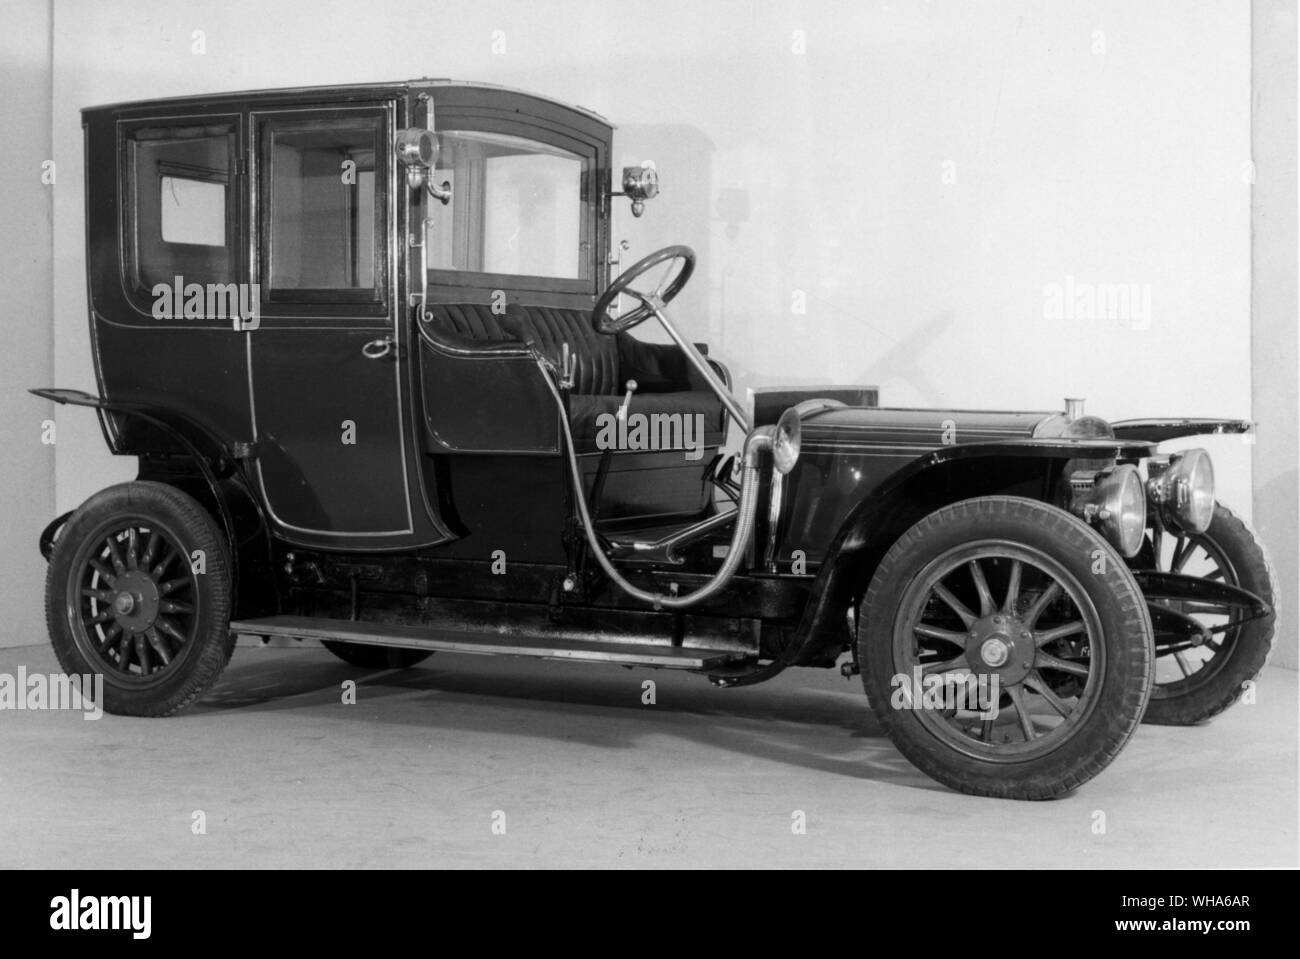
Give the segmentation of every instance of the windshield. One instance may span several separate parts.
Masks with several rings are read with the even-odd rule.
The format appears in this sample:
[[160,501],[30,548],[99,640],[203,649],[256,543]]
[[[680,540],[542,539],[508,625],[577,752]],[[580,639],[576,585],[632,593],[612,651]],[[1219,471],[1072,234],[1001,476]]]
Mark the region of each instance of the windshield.
[[429,269],[580,280],[588,278],[589,245],[586,189],[589,162],[583,157],[543,143],[508,135],[452,130],[439,134],[440,154],[433,180],[451,184],[452,200],[446,205],[430,202]]

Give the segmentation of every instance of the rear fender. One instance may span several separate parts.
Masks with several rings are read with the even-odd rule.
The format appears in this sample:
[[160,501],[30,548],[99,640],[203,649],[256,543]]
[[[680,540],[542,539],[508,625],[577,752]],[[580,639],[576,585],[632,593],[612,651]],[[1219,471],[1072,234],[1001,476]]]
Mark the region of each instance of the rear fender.
[[[77,390],[57,389],[33,389],[28,392],[63,405],[83,406],[97,410],[103,425],[106,412],[141,420],[166,436],[175,452],[159,457],[140,456],[138,479],[162,482],[179,488],[199,501],[220,523],[230,546],[233,574],[232,618],[271,614],[279,611],[272,573],[271,539],[265,515],[238,463],[233,451],[201,424],[172,412],[129,401],[113,401]],[[72,513],[65,513],[47,526],[40,538],[41,551],[48,561],[58,533]]]

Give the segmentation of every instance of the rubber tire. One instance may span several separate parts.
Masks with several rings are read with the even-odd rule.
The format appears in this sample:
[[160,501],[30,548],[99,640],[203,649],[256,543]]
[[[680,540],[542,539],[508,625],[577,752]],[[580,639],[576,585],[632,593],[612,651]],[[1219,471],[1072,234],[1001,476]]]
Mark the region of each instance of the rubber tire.
[[[972,795],[1025,800],[1043,800],[1063,797],[1101,772],[1117,755],[1140,724],[1148,700],[1153,673],[1153,632],[1143,595],[1123,561],[1096,531],[1061,509],[1031,499],[997,496],[962,501],[935,511],[912,527],[891,547],[876,570],[858,610],[858,654],[864,686],[874,714],[897,748],[921,771],[950,788]],[[962,754],[938,739],[919,722],[914,711],[891,708],[895,616],[906,588],[931,560],[950,549],[985,539],[1003,539],[1033,547],[1054,558],[1078,581],[1096,607],[1108,646],[1098,697],[1082,727],[1048,756],[1016,764],[987,762]],[[1099,548],[1107,559],[1102,573],[1091,571]]]
[[407,648],[370,645],[333,640],[322,640],[322,645],[330,652],[348,664],[365,669],[398,669],[409,668],[418,664],[433,655],[433,651],[425,651]]
[[1275,636],[1276,604],[1279,593],[1276,576],[1266,552],[1252,529],[1227,507],[1216,503],[1214,516],[1205,534],[1232,564],[1240,587],[1258,595],[1273,607],[1273,612],[1242,626],[1223,666],[1204,686],[1176,696],[1160,697],[1158,684],[1153,690],[1144,721],[1156,725],[1192,725],[1207,721],[1221,713],[1237,701],[1246,685],[1258,677],[1270,654]]
[[[75,511],[58,535],[47,571],[45,597],[47,627],[57,659],[66,673],[73,675],[102,672],[104,679],[104,711],[118,715],[158,717],[175,715],[190,706],[214,685],[232,656],[235,640],[229,629],[231,594],[231,571],[225,539],[210,514],[191,496],[173,487],[157,482],[135,481],[112,486],[93,495]],[[88,535],[107,521],[130,513],[154,518],[177,535],[179,545],[187,556],[200,549],[205,553],[205,573],[197,577],[198,625],[194,638],[186,648],[183,661],[155,686],[141,689],[115,681],[115,671],[93,665],[74,637],[65,598],[72,560]]]

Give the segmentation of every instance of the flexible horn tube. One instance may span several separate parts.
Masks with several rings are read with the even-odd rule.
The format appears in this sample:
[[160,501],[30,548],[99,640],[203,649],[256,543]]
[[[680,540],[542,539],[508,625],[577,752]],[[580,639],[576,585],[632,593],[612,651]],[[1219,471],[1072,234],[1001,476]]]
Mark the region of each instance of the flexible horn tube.
[[589,547],[606,575],[623,591],[635,598],[651,604],[656,608],[681,609],[693,606],[714,595],[727,585],[738,569],[753,531],[758,495],[760,453],[771,448],[775,428],[766,426],[755,429],[746,437],[742,459],[741,497],[736,510],[736,523],[727,557],[718,571],[708,582],[693,592],[679,596],[651,592],[637,587],[623,578],[606,555],[596,536],[587,504],[570,425],[563,413],[563,402],[542,359],[535,354],[535,358],[561,413],[560,420],[565,439],[565,447],[575,499]]

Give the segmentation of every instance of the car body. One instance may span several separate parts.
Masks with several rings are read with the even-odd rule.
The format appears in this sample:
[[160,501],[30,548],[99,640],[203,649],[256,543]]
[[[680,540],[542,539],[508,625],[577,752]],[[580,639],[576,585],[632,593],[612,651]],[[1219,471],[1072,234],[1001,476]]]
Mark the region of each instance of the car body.
[[[239,634],[315,639],[359,667],[409,666],[435,651],[514,655],[699,671],[721,687],[755,684],[796,665],[860,671],[876,718],[910,759],[936,779],[971,793],[1037,799],[1066,793],[1107,765],[1141,721],[1196,722],[1226,707],[1261,667],[1271,641],[1275,589],[1258,543],[1213,497],[1212,466],[1203,450],[1160,456],[1155,444],[1174,437],[1251,429],[1238,420],[1101,421],[1070,400],[1060,412],[885,409],[870,386],[762,389],[749,409],[730,395],[727,368],[678,332],[666,309],[695,266],[692,250],[669,246],[612,278],[611,212],[621,196],[640,214],[659,189],[651,166],[612,171],[614,127],[592,111],[489,85],[427,80],[164,99],[85,109],[89,316],[98,393],[39,388],[40,397],[97,409],[110,450],[139,459],[138,480],[100,492],[44,533],[51,638],[66,670],[104,673],[109,711],[157,716],[182,710],[216,680]],[[628,331],[649,318],[663,323],[671,344],[644,343]],[[975,681],[1000,684],[979,703],[953,703]],[[633,284],[664,266],[667,275],[651,293]],[[1159,680],[1162,660],[1183,673]]]

